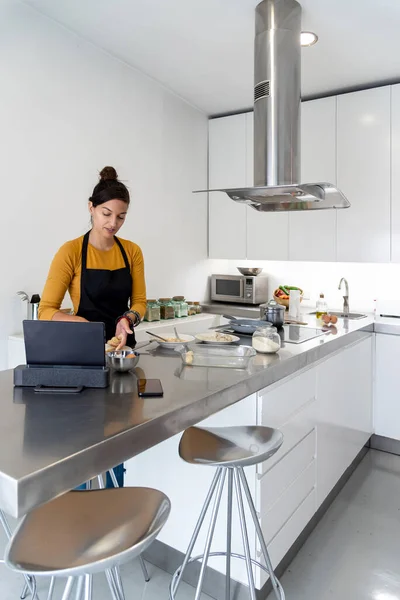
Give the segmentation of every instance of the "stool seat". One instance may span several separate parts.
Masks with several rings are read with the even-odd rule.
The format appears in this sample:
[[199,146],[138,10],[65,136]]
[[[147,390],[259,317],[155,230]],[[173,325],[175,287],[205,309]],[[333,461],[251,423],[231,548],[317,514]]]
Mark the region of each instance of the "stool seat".
[[279,430],[262,426],[234,426],[230,427],[205,428],[189,427],[183,434],[180,443],[179,450],[180,458],[191,464],[225,467],[243,467],[260,463],[268,459],[279,449],[283,442],[283,435]]
[[84,574],[104,571],[129,560],[137,556],[146,549],[164,526],[170,511],[170,501],[162,492],[149,488],[129,487],[125,488],[94,490],[84,492],[71,491],[56,499],[35,509],[24,518],[6,549],[5,562],[12,570],[44,575],[78,576]]

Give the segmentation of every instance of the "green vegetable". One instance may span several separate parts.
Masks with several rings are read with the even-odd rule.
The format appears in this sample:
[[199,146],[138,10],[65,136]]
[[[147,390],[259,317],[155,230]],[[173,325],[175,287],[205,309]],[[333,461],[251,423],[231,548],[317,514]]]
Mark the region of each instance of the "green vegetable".
[[[299,288],[295,286],[288,286],[284,285],[286,286],[282,286],[288,290],[297,290],[302,291],[301,288]],[[287,291],[286,293],[288,293]]]
[[289,295],[289,292],[287,287],[285,286],[280,286],[279,289],[280,289],[287,295]]

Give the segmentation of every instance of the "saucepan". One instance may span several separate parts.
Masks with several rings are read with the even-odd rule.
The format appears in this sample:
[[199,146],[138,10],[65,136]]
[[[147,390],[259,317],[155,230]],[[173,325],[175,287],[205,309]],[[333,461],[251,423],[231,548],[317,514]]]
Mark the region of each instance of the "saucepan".
[[265,327],[267,324],[265,320],[247,319],[241,319],[231,316],[227,315],[223,315],[224,318],[231,321],[227,327],[238,333],[247,334],[252,335],[258,327]]

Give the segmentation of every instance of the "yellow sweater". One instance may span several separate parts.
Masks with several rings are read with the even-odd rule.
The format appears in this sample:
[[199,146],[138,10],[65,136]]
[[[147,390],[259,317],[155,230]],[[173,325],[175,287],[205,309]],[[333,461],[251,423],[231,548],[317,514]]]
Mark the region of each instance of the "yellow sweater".
[[[39,308],[39,319],[44,320],[52,320],[53,316],[60,308],[67,290],[71,298],[75,314],[78,310],[80,299],[81,265],[83,236],[68,242],[62,246],[53,259],[42,296]],[[118,238],[126,253],[131,270],[132,280],[132,292],[130,302],[131,309],[137,311],[143,318],[146,308],[146,292],[144,272],[144,264],[142,252],[139,246],[132,242]],[[110,251],[102,251],[95,248],[89,242],[87,257],[87,269],[117,270],[125,266],[124,259],[116,242]]]

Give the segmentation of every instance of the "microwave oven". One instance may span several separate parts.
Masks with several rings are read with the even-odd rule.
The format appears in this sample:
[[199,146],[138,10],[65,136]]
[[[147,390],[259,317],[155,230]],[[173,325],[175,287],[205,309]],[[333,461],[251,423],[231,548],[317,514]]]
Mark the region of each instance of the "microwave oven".
[[258,305],[268,300],[268,295],[267,284],[268,280],[267,276],[219,275],[211,275],[211,300],[216,301],[236,303],[251,304]]

